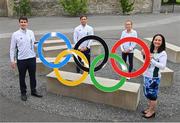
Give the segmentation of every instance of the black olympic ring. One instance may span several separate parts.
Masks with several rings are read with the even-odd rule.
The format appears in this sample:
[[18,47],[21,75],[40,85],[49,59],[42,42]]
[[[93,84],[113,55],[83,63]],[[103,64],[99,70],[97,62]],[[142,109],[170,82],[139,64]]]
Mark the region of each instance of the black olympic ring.
[[[89,35],[89,36],[84,37],[79,40],[75,45],[74,49],[77,50],[78,50],[78,48],[81,44],[82,43],[87,40],[88,40],[92,39],[97,41],[102,44],[103,47],[105,52],[105,56],[103,60],[100,65],[99,65],[96,67],[95,67],[94,71],[97,71],[104,67],[104,65],[108,62],[109,54],[109,50],[107,45],[103,39],[97,36],[93,35]],[[83,66],[76,57],[73,57],[76,64],[80,69],[85,71],[88,72],[89,72],[89,68]]]

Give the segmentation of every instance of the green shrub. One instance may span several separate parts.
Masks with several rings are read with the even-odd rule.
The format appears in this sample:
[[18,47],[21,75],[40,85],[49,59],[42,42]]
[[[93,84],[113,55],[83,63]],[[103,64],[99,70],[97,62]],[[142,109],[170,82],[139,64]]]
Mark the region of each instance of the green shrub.
[[180,4],[180,0],[176,0],[176,3],[179,4]]
[[31,16],[31,11],[30,0],[20,0],[14,4],[14,10],[17,16]]
[[66,12],[71,16],[77,16],[81,14],[86,14],[88,10],[87,5],[87,0],[59,0],[60,5],[62,6],[65,12]]
[[180,4],[180,0],[162,0],[162,5],[167,5],[165,4],[169,5],[176,4]]
[[135,0],[132,2],[129,1],[131,0],[119,0],[122,10],[123,14],[127,14],[135,9],[134,8],[133,6],[135,1]]

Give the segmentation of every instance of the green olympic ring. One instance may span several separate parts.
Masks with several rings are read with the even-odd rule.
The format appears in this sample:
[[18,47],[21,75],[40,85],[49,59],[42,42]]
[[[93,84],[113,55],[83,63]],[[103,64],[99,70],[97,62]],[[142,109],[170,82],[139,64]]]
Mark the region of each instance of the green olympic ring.
[[[127,78],[122,76],[119,82],[115,85],[111,87],[107,87],[103,86],[97,82],[96,78],[95,80],[94,70],[96,66],[96,65],[102,58],[103,60],[105,56],[106,55],[102,54],[98,56],[97,56],[92,62],[90,66],[90,76],[92,81],[97,89],[98,89],[105,92],[113,92],[117,90],[125,83],[126,79]],[[127,66],[122,58],[116,54],[111,53],[110,52],[109,57],[114,59],[118,61],[119,65],[120,64],[123,71],[127,72]]]

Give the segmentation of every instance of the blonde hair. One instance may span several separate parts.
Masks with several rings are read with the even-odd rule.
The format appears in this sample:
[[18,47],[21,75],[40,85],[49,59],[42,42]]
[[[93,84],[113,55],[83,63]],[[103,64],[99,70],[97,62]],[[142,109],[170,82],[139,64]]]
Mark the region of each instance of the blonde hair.
[[130,24],[133,25],[133,22],[130,20],[126,20],[125,23],[126,24],[128,22],[132,23]]

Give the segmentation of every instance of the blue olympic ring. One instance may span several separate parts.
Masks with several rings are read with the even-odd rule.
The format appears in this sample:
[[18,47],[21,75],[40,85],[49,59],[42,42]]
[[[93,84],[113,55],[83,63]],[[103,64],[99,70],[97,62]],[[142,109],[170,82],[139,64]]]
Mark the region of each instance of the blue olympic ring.
[[71,57],[71,55],[67,55],[64,60],[59,63],[60,64],[49,63],[44,57],[42,51],[42,47],[44,42],[49,38],[53,37],[57,37],[61,39],[66,43],[67,47],[67,49],[72,49],[72,48],[71,44],[69,40],[65,35],[58,32],[53,32],[45,34],[39,41],[38,44],[38,55],[43,64],[47,66],[47,67],[54,68],[60,68],[67,64]]

